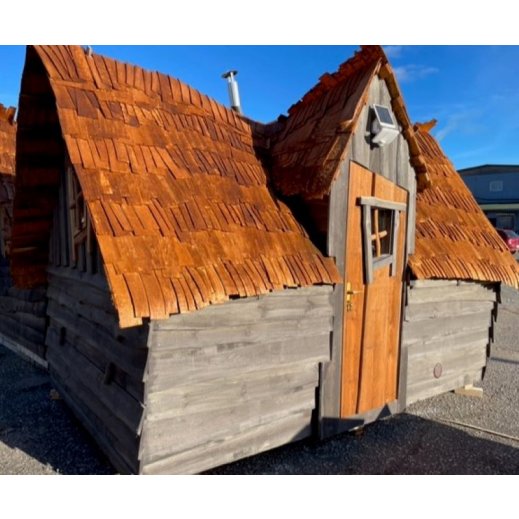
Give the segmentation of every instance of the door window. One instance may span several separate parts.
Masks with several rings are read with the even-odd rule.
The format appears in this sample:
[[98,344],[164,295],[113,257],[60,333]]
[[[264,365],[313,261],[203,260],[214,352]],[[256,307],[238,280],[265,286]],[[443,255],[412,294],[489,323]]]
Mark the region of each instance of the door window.
[[373,275],[375,271],[386,266],[390,265],[390,276],[395,275],[397,242],[399,219],[399,212],[406,212],[406,205],[376,198],[377,197],[360,197],[359,201],[362,208],[363,240],[364,252],[364,270],[366,283],[371,283],[373,280]]

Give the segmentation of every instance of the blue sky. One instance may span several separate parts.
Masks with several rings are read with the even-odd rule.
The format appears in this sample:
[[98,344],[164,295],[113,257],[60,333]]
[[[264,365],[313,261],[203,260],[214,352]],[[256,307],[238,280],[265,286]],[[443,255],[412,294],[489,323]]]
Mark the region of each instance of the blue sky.
[[[439,123],[433,132],[457,168],[487,163],[519,163],[519,146],[515,140],[519,134],[519,90],[516,85],[519,74],[519,47],[509,46],[387,46],[386,51],[397,76],[412,121],[425,121],[435,117]],[[240,71],[238,77],[244,112],[253,119],[268,122],[283,113],[309,89],[324,72],[333,71],[355,51],[355,46],[100,46],[94,46],[95,52],[175,76],[224,103],[228,103],[225,83],[220,77],[221,73],[234,67]],[[0,46],[0,102],[16,106],[25,51],[23,46]]]

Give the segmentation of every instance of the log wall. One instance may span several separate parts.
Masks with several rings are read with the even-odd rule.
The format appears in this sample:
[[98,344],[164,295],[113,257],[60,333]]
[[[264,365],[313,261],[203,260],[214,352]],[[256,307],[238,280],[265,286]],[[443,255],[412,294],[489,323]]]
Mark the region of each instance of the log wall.
[[419,400],[443,393],[481,380],[486,363],[493,334],[493,326],[497,310],[497,297],[498,285],[469,282],[432,280],[428,281],[412,281],[407,289],[407,301],[403,326],[402,355],[407,361],[406,381],[405,388],[407,405]]
[[330,300],[331,288],[323,286],[283,291],[209,307],[194,313],[171,316],[167,321],[152,321],[149,339],[149,356],[146,374],[145,414],[140,453],[141,473],[195,473],[251,455],[310,435],[315,425],[316,391],[319,384],[319,365],[330,358],[330,336],[332,317]]
[[9,266],[9,261],[0,254],[0,342],[5,346],[28,359],[46,368],[45,353],[46,308],[47,304],[45,288],[27,289],[19,289],[13,286]]
[[147,355],[147,326],[120,330],[108,287],[103,276],[94,276],[61,267],[50,267],[49,272],[48,295],[48,310],[49,325],[46,337],[47,357],[52,380],[63,398],[121,473],[138,473],[138,452],[144,393],[143,377]]
[[147,357],[148,325],[121,330],[102,265],[98,247],[95,240],[81,244],[74,252],[71,235],[70,216],[65,168],[62,172],[49,245],[49,265],[47,273],[47,314],[48,326],[45,340],[50,376],[63,398],[107,455],[115,467],[122,473],[138,473],[138,454],[144,395],[144,373]]

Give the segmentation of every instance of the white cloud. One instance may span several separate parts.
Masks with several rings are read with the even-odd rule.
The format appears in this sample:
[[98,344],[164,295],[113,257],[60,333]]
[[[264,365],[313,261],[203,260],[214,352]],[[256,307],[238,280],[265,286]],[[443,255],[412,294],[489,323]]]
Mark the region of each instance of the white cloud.
[[403,83],[407,83],[423,79],[431,75],[439,72],[438,68],[430,66],[419,65],[413,64],[408,64],[410,65],[405,65],[394,68],[394,71],[399,81]]
[[404,47],[400,45],[389,45],[383,47],[385,53],[387,57],[392,59],[399,58],[401,55]]
[[483,115],[482,110],[474,107],[466,106],[468,107],[461,108],[456,112],[452,111],[446,118],[446,124],[440,127],[435,134],[435,138],[440,142],[445,139],[445,137],[455,131],[466,136],[475,135],[479,134],[485,130],[485,126],[481,124],[481,119]]

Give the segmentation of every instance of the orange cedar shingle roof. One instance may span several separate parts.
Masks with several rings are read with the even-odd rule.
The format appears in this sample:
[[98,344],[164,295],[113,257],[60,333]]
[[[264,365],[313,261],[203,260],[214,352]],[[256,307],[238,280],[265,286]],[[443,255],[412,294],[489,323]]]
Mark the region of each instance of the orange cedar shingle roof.
[[0,211],[2,211],[2,220],[1,237],[8,250],[10,242],[12,223],[12,206],[14,194],[15,157],[16,139],[16,125],[14,121],[15,109],[11,107],[7,108],[0,104]]
[[417,194],[416,237],[416,252],[408,259],[411,270],[418,279],[458,279],[488,281],[502,281],[514,287],[519,287],[519,269],[517,263],[478,205],[470,191],[452,164],[444,154],[436,140],[427,132],[435,123],[429,123],[422,125],[416,125],[416,137],[425,161],[432,185]]
[[267,173],[255,150],[257,136],[253,131],[256,126],[176,79],[97,55],[87,56],[81,47],[42,46],[35,48],[47,72],[55,98],[63,138],[82,187],[102,255],[107,277],[122,326],[137,324],[145,317],[161,319],[178,312],[190,311],[237,296],[252,296],[285,287],[338,282],[339,276],[332,259],[323,257],[311,242],[286,205],[273,198],[267,186]]
[[426,169],[415,138],[413,128],[405,108],[402,97],[393,72],[383,51],[380,46],[363,46],[353,57],[341,65],[335,73],[323,75],[315,86],[297,103],[290,108],[288,118],[273,136],[272,157],[273,166],[272,173],[276,188],[285,196],[298,195],[307,199],[322,198],[329,193],[350,137],[355,130],[360,115],[368,100],[370,82],[377,75],[385,80],[391,97],[393,110],[402,128],[402,131],[408,142],[411,158],[420,188],[429,182]]
[[15,108],[7,108],[0,104],[0,174],[13,177],[15,173],[15,152],[16,126],[14,122]]

